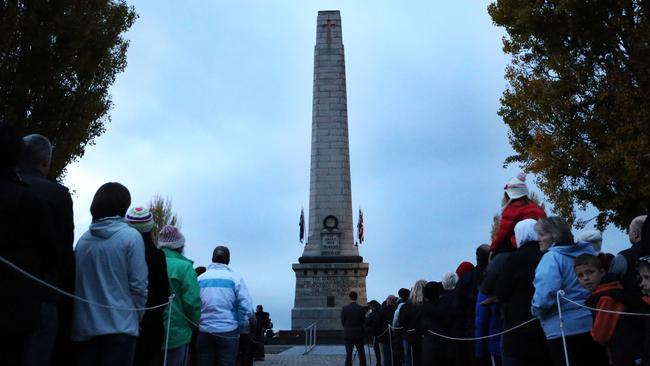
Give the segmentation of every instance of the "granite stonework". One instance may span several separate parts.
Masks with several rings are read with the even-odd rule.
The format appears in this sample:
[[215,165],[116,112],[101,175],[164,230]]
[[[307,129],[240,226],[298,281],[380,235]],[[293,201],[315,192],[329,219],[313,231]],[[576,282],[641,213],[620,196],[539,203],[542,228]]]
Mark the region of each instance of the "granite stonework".
[[367,301],[365,281],[369,267],[363,260],[354,241],[350,169],[345,64],[340,11],[318,11],[314,66],[309,216],[307,242],[299,262],[292,267],[296,275],[295,303],[292,312],[292,330],[301,329],[317,321],[319,330],[341,330],[340,314],[342,306],[349,303],[348,293],[355,290],[359,296],[358,302],[364,305]]

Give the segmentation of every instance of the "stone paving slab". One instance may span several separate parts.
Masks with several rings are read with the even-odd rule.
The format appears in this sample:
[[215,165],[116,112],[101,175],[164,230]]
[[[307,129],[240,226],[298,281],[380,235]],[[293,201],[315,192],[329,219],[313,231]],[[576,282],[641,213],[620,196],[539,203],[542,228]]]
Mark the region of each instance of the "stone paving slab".
[[[271,354],[267,353],[265,357],[265,361],[255,361],[254,366],[319,366],[343,366],[345,359],[345,347],[341,345],[318,345],[309,354],[303,356],[304,346],[294,346],[277,354]],[[375,365],[374,354],[372,354],[372,360],[368,360],[368,365]],[[356,356],[353,365],[357,366],[360,365]]]
[[[341,345],[321,345],[317,346],[309,352],[309,355],[315,355],[313,356],[322,355],[345,355],[345,347]],[[285,356],[294,355],[302,355],[305,350],[305,346],[295,346],[291,348],[280,353],[280,354]]]
[[[277,355],[266,355],[265,361],[256,361],[253,366],[340,366],[344,365],[345,359],[345,355],[308,355],[304,356],[298,355],[283,355],[279,354]],[[356,359],[353,365],[358,366],[359,362]]]

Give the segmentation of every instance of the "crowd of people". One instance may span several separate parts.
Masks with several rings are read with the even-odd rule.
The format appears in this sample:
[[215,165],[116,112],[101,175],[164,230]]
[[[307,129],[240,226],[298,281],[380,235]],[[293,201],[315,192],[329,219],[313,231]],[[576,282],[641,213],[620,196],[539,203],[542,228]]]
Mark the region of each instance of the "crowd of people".
[[[230,248],[220,245],[214,249],[210,266],[194,268],[192,261],[184,256],[185,239],[179,228],[169,224],[161,228],[154,243],[152,214],[147,207],[132,206],[129,190],[119,183],[106,183],[96,191],[90,207],[92,223],[75,245],[71,195],[65,187],[48,179],[53,147],[46,137],[40,135],[18,136],[10,126],[0,123],[0,224],[2,235],[0,250],[0,287],[5,295],[0,303],[0,361],[9,365],[159,365],[164,361],[168,365],[249,365],[264,358],[264,334],[273,327],[269,315],[259,304],[255,312],[245,281],[230,266]],[[602,366],[650,365],[650,290],[650,222],[644,214],[631,220],[628,233],[631,246],[615,255],[602,252],[602,233],[592,230],[583,232],[575,239],[570,225],[563,217],[549,217],[529,196],[524,174],[520,174],[505,185],[500,224],[491,243],[477,246],[474,263],[461,262],[454,272],[445,273],[441,281],[418,280],[410,289],[403,288],[383,301],[369,301],[369,311],[357,303],[357,293],[350,293],[351,304],[341,310],[347,354],[346,365],[351,365],[355,347],[361,366],[366,366],[363,338],[370,335],[378,366],[548,365]]]
[[[575,239],[568,221],[558,216],[548,217],[542,208],[530,199],[524,175],[520,174],[510,180],[504,189],[503,209],[498,229],[491,243],[477,246],[475,263],[461,262],[455,272],[445,273],[441,282],[418,280],[410,289],[402,288],[394,295],[388,295],[381,304],[375,300],[369,301],[364,327],[374,351],[378,366],[461,366],[476,365],[533,366],[554,365],[589,366],[608,365],[617,366],[650,365],[650,319],[650,271],[650,222],[644,214],[633,219],[629,227],[630,247],[615,255],[602,252],[602,233],[595,230],[583,231]],[[352,340],[346,331],[348,354],[346,366],[351,364],[352,345],[357,344],[359,334]],[[366,356],[358,350],[360,365],[366,366]],[[353,327],[350,322],[343,320],[344,326]],[[351,294],[351,301],[356,300],[356,294]]]
[[245,282],[229,265],[231,257],[229,248],[222,245],[215,247],[210,266],[194,268],[192,261],[184,256],[185,239],[178,227],[167,225],[159,229],[155,243],[153,214],[147,207],[131,206],[131,194],[124,185],[112,182],[102,185],[95,193],[90,208],[92,223],[73,248],[74,226],[71,196],[67,188],[47,178],[52,159],[53,146],[45,136],[34,134],[20,138],[11,126],[0,122],[0,227],[3,239],[0,243],[0,286],[4,294],[0,303],[0,362],[5,365],[146,365],[251,366],[254,360],[264,360],[264,339],[273,328],[270,317],[260,304],[255,310]]

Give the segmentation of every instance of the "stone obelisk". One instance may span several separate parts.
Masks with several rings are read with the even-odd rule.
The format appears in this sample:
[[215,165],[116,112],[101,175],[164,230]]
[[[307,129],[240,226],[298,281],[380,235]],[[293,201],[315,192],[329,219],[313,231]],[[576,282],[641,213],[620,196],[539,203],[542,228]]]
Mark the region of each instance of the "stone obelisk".
[[298,264],[292,266],[296,276],[295,304],[292,313],[292,330],[298,330],[318,321],[318,329],[341,330],[340,314],[342,306],[349,303],[348,295],[351,290],[358,293],[358,302],[363,305],[367,301],[365,281],[369,267],[359,255],[354,239],[351,192],[345,64],[340,11],[318,11],[314,63],[310,189],[308,239]]

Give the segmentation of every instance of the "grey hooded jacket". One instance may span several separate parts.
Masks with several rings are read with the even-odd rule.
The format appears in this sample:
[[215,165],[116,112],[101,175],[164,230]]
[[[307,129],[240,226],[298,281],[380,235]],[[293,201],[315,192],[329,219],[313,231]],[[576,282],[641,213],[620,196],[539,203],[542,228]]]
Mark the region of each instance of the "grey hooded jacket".
[[[130,227],[122,217],[108,217],[92,223],[89,230],[82,235],[75,248],[76,272],[75,294],[80,297],[98,303],[120,308],[144,308],[147,298],[147,266],[145,260],[143,239],[138,231]],[[72,332],[72,339],[76,341],[84,341],[96,336],[108,334],[124,334],[138,336],[139,322],[144,312],[101,307],[75,299]]]

